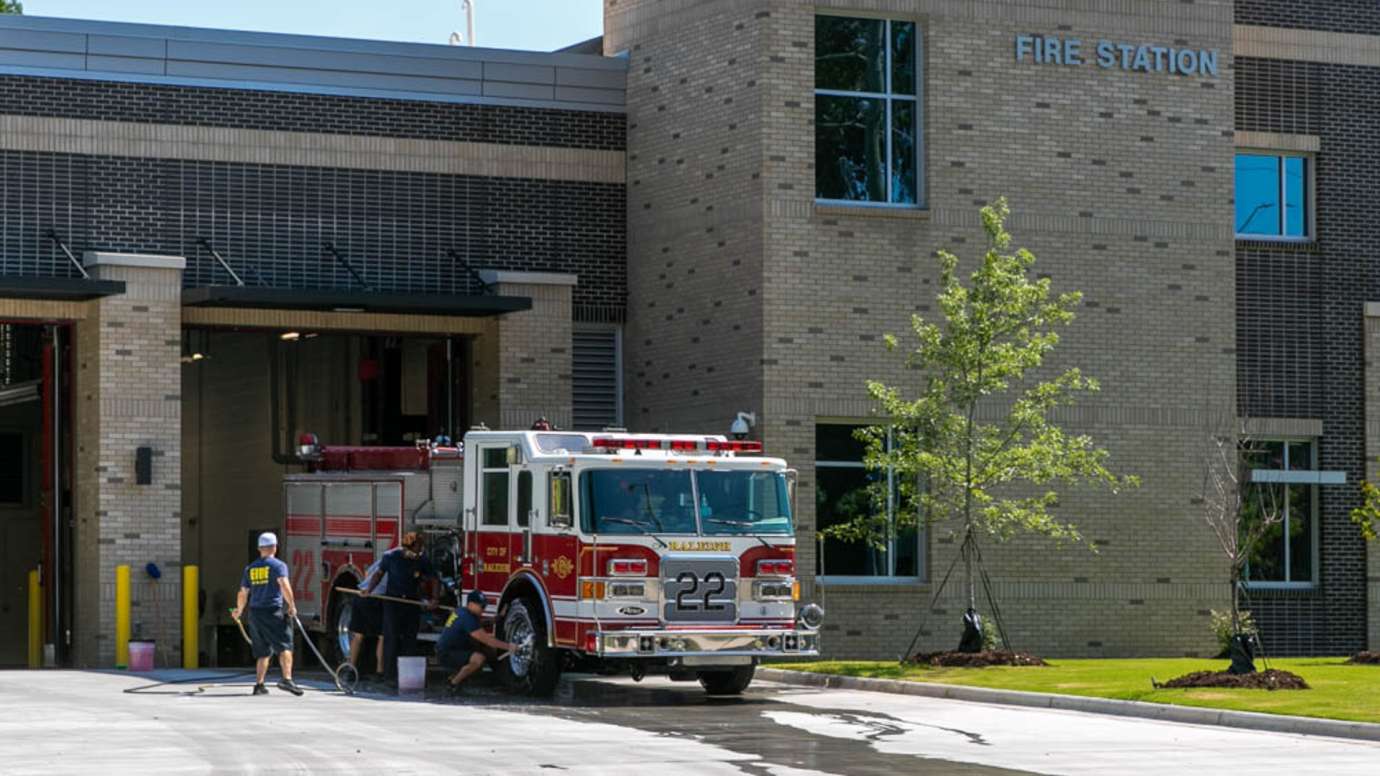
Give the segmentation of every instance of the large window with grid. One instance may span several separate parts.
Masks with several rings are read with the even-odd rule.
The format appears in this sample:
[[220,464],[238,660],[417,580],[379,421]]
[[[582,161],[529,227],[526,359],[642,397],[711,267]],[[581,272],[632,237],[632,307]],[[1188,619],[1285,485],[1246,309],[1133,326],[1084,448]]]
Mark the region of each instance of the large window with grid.
[[1250,552],[1245,570],[1245,580],[1254,587],[1307,586],[1317,583],[1318,533],[1317,521],[1320,483],[1328,480],[1317,469],[1316,446],[1312,440],[1253,441],[1245,452],[1250,463],[1251,479],[1245,499],[1243,526],[1249,526],[1268,517],[1273,520]]
[[816,198],[820,202],[918,208],[923,202],[920,162],[921,156],[920,43],[918,26],[913,22],[873,18],[821,15],[816,17],[815,56]]
[[816,575],[830,578],[849,579],[889,578],[908,581],[920,578],[923,571],[923,533],[916,520],[898,520],[907,508],[896,472],[871,470],[864,465],[865,445],[853,435],[860,425],[821,423],[816,426],[815,494],[816,528],[821,529],[862,518],[874,527],[878,542],[825,539],[820,546],[816,564]]

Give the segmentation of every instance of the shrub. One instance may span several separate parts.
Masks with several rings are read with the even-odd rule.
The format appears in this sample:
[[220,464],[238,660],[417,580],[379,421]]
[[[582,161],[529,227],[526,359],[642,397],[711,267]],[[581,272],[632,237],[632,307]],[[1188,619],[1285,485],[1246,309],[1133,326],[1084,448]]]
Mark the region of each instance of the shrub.
[[[1233,635],[1232,620],[1230,611],[1222,612],[1211,610],[1211,627],[1219,648],[1218,657],[1227,657],[1230,653],[1230,643]],[[1249,611],[1243,611],[1238,615],[1242,634],[1254,637],[1258,634],[1258,630]]]

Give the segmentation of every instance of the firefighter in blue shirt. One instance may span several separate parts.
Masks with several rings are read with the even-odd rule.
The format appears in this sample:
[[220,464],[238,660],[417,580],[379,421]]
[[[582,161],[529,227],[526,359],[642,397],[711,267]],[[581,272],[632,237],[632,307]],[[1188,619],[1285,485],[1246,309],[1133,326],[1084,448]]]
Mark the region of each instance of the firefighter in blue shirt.
[[394,599],[407,599],[408,603],[383,599],[382,617],[384,673],[388,680],[396,682],[398,674],[397,657],[415,655],[416,638],[420,625],[421,608],[436,609],[436,600],[421,598],[423,586],[439,578],[428,559],[424,555],[425,541],[418,533],[408,532],[402,538],[401,544],[385,553],[379,560],[378,567],[368,579],[360,597],[367,597],[382,585],[384,595]]
[[292,679],[293,653],[293,620],[296,616],[295,601],[286,564],[276,558],[277,538],[272,532],[264,532],[258,539],[259,559],[248,565],[244,571],[233,617],[240,622],[248,609],[248,630],[256,663],[256,682],[252,695],[263,695],[268,693],[264,683],[272,655],[277,654],[282,677],[276,686],[297,696],[304,694]]
[[452,615],[437,643],[437,659],[444,667],[455,672],[448,680],[449,687],[456,691],[466,679],[482,668],[486,661],[499,653],[510,653],[515,649],[514,645],[496,638],[484,629],[481,619],[487,602],[486,596],[480,590],[473,590],[467,595],[465,606]]

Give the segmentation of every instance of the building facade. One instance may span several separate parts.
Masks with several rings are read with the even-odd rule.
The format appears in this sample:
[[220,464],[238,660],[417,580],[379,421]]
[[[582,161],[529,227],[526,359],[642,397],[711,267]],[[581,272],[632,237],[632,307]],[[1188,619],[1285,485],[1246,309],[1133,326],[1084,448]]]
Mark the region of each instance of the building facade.
[[[1380,451],[1380,296],[1364,225],[1380,34],[1380,10],[1361,2],[1117,0],[621,0],[605,3],[603,39],[547,54],[12,17],[0,18],[0,444],[0,516],[7,576],[42,564],[58,658],[76,665],[109,664],[113,566],[134,565],[137,624],[163,622],[158,641],[173,645],[180,564],[202,565],[206,635],[219,628],[251,535],[280,521],[278,486],[298,433],[315,432],[325,444],[400,444],[478,424],[524,427],[541,414],[563,427],[723,433],[741,412],[768,449],[800,471],[796,525],[804,596],[826,605],[825,648],[832,656],[883,657],[955,646],[963,606],[952,527],[917,528],[894,500],[869,501],[867,487],[893,475],[866,470],[853,429],[880,421],[864,390],[868,378],[904,386],[917,380],[882,338],[909,334],[911,316],[936,316],[937,251],[953,251],[969,268],[986,248],[978,209],[1002,196],[1011,204],[1010,230],[1057,289],[1084,292],[1049,369],[1077,365],[1103,385],[1056,419],[1109,449],[1111,469],[1142,479],[1132,490],[1065,489],[1058,509],[1088,540],[1072,547],[1026,537],[982,546],[992,591],[1013,646],[1055,656],[1208,655],[1216,650],[1208,621],[1229,602],[1228,565],[1202,517],[1203,480],[1212,437],[1245,422],[1256,445],[1256,490],[1280,496],[1279,520],[1251,557],[1243,600],[1260,624],[1269,654],[1340,654],[1380,642],[1380,553],[1364,544],[1348,517]],[[881,548],[821,539],[820,529],[868,513],[894,526]],[[22,607],[12,606],[0,619],[0,633],[22,633]],[[0,663],[17,661],[18,642],[0,644]]]
[[[616,331],[625,305],[623,62],[588,54],[511,52],[5,16],[0,26],[0,186],[7,216],[0,233],[0,327],[5,368],[0,430],[7,452],[5,531],[6,598],[2,663],[22,662],[25,606],[8,598],[30,568],[44,568],[48,633],[61,663],[108,666],[113,659],[114,568],[132,566],[134,636],[156,639],[162,660],[179,664],[180,566],[201,566],[203,643],[211,650],[255,533],[282,524],[281,476],[292,469],[297,435],[315,432],[324,444],[407,444],[439,434],[456,437],[472,424],[525,427],[541,415],[562,426],[616,423]],[[310,573],[310,559],[288,559]]]
[[723,429],[738,411],[754,412],[765,444],[801,469],[800,564],[829,610],[828,645],[835,654],[895,658],[918,636],[921,649],[952,648],[964,603],[957,583],[938,590],[958,551],[950,527],[896,531],[882,550],[818,540],[817,529],[867,512],[895,517],[895,505],[870,506],[857,496],[870,480],[851,428],[877,420],[863,388],[867,378],[904,386],[915,379],[881,343],[884,333],[908,334],[910,315],[935,315],[936,250],[951,250],[972,266],[985,247],[977,209],[1004,195],[1015,212],[1009,226],[1058,289],[1084,292],[1077,320],[1064,335],[1052,368],[1078,364],[1103,387],[1057,418],[1108,447],[1115,471],[1140,475],[1142,487],[1122,494],[1066,489],[1059,513],[1078,524],[1095,552],[1024,537],[983,550],[1007,631],[1017,647],[1070,656],[1211,654],[1210,611],[1228,606],[1228,565],[1201,516],[1207,441],[1240,417],[1262,450],[1258,476],[1281,496],[1280,520],[1252,556],[1244,599],[1260,622],[1270,654],[1344,653],[1374,642],[1377,598],[1363,543],[1348,520],[1367,461],[1380,453],[1366,424],[1377,393],[1366,366],[1377,328],[1363,304],[1374,296],[1361,226],[1368,124],[1376,10],[1357,3],[1211,2],[968,3],[946,0],[623,2],[606,5],[605,52],[629,57],[627,402],[630,422],[653,428]]

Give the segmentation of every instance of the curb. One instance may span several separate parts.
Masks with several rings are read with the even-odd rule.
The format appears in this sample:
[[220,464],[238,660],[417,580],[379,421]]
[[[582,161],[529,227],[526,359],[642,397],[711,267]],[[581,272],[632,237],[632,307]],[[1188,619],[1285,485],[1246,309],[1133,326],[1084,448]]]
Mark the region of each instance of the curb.
[[809,687],[877,692],[992,704],[1051,709],[1148,719],[1168,722],[1216,726],[1270,732],[1352,739],[1380,742],[1380,724],[1355,722],[1153,703],[895,680],[852,677],[770,668],[759,668],[755,676],[762,680]]

